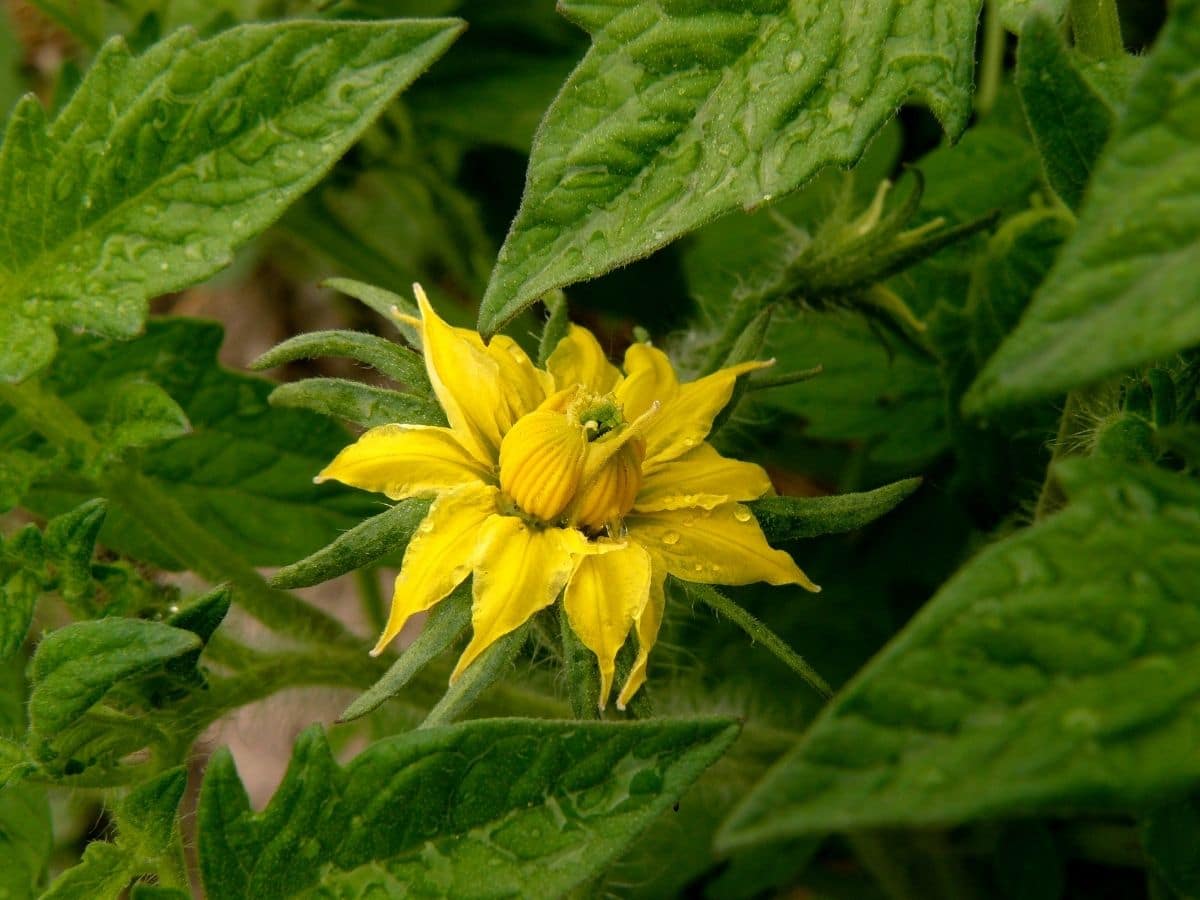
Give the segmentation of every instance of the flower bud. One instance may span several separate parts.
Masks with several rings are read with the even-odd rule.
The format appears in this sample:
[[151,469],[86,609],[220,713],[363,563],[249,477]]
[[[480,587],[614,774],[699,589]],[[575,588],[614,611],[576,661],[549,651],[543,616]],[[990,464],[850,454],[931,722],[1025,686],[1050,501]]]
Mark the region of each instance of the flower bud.
[[645,455],[645,442],[638,437],[627,442],[609,458],[587,484],[582,485],[571,516],[572,524],[591,530],[600,529],[610,522],[620,519],[632,508],[641,485],[642,477],[641,465]]
[[562,412],[542,408],[519,419],[505,436],[500,447],[500,481],[502,490],[527,514],[543,521],[553,521],[564,511],[576,493],[582,473],[588,444],[586,430]]

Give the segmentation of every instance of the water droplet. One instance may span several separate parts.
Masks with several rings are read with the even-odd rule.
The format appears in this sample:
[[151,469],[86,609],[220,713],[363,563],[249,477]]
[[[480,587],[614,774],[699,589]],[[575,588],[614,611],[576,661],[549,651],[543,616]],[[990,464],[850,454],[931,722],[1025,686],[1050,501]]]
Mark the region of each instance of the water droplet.
[[667,545],[670,546],[677,544],[680,539],[679,533],[672,531],[667,531],[662,537],[662,542]]
[[703,571],[704,567],[702,563],[697,562],[694,566],[694,570],[698,573]]
[[805,61],[805,54],[798,49],[787,54],[785,58],[785,67],[789,73],[793,73],[799,70]]
[[751,520],[752,516],[751,512],[745,506],[739,506],[735,508],[734,517],[738,522],[747,522]]

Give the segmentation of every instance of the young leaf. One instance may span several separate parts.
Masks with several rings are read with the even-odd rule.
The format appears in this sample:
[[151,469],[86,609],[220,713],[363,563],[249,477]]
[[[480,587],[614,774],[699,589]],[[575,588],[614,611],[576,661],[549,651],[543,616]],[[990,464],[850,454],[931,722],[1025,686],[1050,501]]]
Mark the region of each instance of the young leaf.
[[1111,129],[1114,113],[1082,75],[1069,54],[1057,27],[1043,15],[1032,15],[1025,21],[1018,49],[1016,80],[1023,108],[1049,184],[1070,208],[1078,210],[1093,169]]
[[980,411],[1018,404],[1057,393],[1170,354],[1200,341],[1200,206],[1191,201],[1200,189],[1200,0],[1183,0],[1174,6],[1159,41],[1143,66],[1111,139],[1096,168],[1075,232],[1019,325],[989,363],[967,396],[968,408]]
[[1058,467],[1072,503],[1044,522],[993,545],[967,564],[825,710],[797,747],[760,783],[725,825],[723,843],[732,846],[829,831],[892,826],[945,825],[991,816],[1024,816],[1053,811],[1132,808],[1200,781],[1200,764],[1189,741],[1200,715],[1200,664],[1193,649],[1200,638],[1200,609],[1192,587],[1200,577],[1200,521],[1193,513],[1200,501],[1200,486],[1181,475],[1145,468],[1080,459]]
[[44,558],[41,537],[36,528],[30,524],[5,541],[0,535],[0,663],[17,653],[25,639],[31,625],[37,600],[43,590],[44,578]]
[[201,792],[198,814],[201,873],[209,896],[233,899],[309,896],[500,896],[557,897],[596,874],[666,809],[736,738],[738,727],[727,719],[666,720],[624,724],[561,722],[511,719],[478,721],[446,728],[417,731],[375,743],[341,770],[334,762],[319,728],[308,730],[297,742],[292,764],[273,800],[261,814],[253,813],[228,751],[219,751],[210,762]]
[[1008,0],[995,0],[994,6],[1005,28],[1015,34],[1021,33],[1023,25],[1032,17],[1047,17],[1055,22],[1061,22],[1067,13],[1069,0]]
[[234,249],[264,229],[325,172],[390,101],[451,44],[462,27],[455,19],[377,23],[299,21],[237,27],[200,42],[191,30],[180,31],[136,57],[119,38],[105,44],[69,104],[51,123],[35,97],[28,96],[14,109],[0,152],[0,202],[9,221],[26,224],[0,232],[0,379],[19,380],[45,366],[55,354],[54,324],[85,327],[111,337],[128,337],[141,330],[149,298],[201,281],[230,262]]
[[347,722],[372,712],[403,689],[422,668],[448,648],[469,626],[471,619],[471,588],[469,582],[458,588],[433,608],[421,632],[375,685],[358,697],[340,716],[339,722]]
[[723,213],[764,202],[796,188],[826,164],[852,164],[900,104],[913,97],[926,102],[954,137],[966,125],[978,1],[907,2],[876,0],[854,10],[831,0],[800,7],[778,0],[753,5],[720,0],[696,4],[632,4],[610,0],[574,0],[559,7],[593,35],[593,45],[548,112],[535,139],[523,203],[502,250],[480,309],[481,329],[492,333],[540,296],[552,289],[595,276],[646,254]]
[[50,813],[45,787],[30,783],[4,784],[4,774],[0,772],[0,861],[0,896],[14,900],[23,900],[37,896],[53,843]]
[[29,708],[31,732],[45,739],[52,738],[81,716],[119,682],[155,671],[170,660],[197,649],[202,644],[195,634],[152,621],[122,618],[107,618],[102,620],[74,623],[52,632],[39,643],[31,665],[33,686]]
[[183,767],[175,767],[136,787],[120,804],[116,813],[119,829],[119,843],[142,859],[152,859],[168,851],[172,836],[177,826],[176,816],[179,805],[187,786],[187,770]]
[[117,845],[102,841],[96,841],[87,845],[81,862],[60,875],[41,896],[39,900],[78,900],[82,898],[116,898],[121,896],[122,892],[137,871],[136,862],[130,853]]
[[901,481],[867,492],[818,497],[770,497],[752,503],[751,508],[769,541],[775,543],[855,530],[888,513],[914,492],[921,483],[920,477]]

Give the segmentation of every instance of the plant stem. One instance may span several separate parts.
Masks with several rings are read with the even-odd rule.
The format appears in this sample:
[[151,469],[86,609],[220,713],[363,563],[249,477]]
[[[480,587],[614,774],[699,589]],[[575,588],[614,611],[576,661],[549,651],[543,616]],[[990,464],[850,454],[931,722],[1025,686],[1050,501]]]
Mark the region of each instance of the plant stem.
[[984,9],[984,30],[983,43],[975,102],[976,110],[979,116],[986,116],[994,106],[997,97],[1003,70],[1006,36],[996,0],[987,0]]
[[720,368],[741,335],[766,304],[767,298],[759,294],[752,294],[737,302],[734,306],[722,332],[711,346],[703,365],[701,374],[710,374]]
[[[193,519],[166,490],[128,464],[118,462],[108,466],[95,481],[96,490],[140,523],[166,554],[211,583],[229,582],[235,589],[242,606],[248,613],[282,634],[303,640],[346,645],[359,642],[336,620],[288,593],[268,586],[258,572]],[[24,420],[49,441],[88,458],[96,458],[105,450],[90,428],[62,398],[31,379],[19,384],[0,384],[0,398],[13,406]]]
[[1119,16],[1115,0],[1070,0],[1070,16],[1076,49],[1098,60],[1118,56],[1124,52]]

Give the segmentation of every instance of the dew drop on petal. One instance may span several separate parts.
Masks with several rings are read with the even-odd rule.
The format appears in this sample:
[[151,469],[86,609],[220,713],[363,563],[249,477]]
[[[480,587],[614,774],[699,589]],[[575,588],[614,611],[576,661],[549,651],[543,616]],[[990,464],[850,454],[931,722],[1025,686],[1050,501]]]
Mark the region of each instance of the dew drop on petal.
[[739,506],[736,509],[734,513],[734,518],[740,522],[748,522],[752,518],[752,514],[747,508]]
[[677,544],[680,539],[680,534],[672,530],[667,532],[662,535],[662,542],[669,546]]

